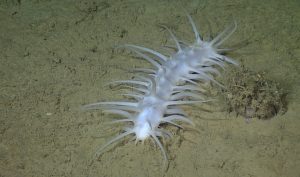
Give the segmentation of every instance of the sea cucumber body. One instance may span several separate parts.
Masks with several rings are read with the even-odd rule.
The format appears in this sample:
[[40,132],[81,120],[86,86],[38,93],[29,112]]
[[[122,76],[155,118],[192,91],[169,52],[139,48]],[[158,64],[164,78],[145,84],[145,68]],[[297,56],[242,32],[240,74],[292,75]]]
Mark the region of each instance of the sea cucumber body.
[[125,47],[136,53],[142,58],[153,64],[155,69],[141,69],[136,78],[132,80],[117,81],[114,83],[127,84],[134,90],[126,94],[128,96],[135,99],[135,102],[123,101],[125,102],[99,102],[85,106],[92,109],[100,107],[108,112],[120,115],[127,118],[114,121],[116,122],[131,122],[131,126],[125,128],[125,132],[117,136],[108,142],[99,149],[99,153],[106,147],[116,141],[130,134],[134,134],[136,141],[143,141],[148,138],[153,138],[162,151],[165,159],[168,159],[162,145],[157,137],[172,137],[171,133],[163,129],[160,125],[164,123],[172,124],[181,128],[177,121],[193,124],[191,120],[187,118],[184,112],[180,109],[179,105],[186,104],[192,104],[202,102],[206,102],[202,93],[203,89],[200,84],[211,82],[218,86],[223,86],[213,79],[215,75],[220,75],[219,69],[224,67],[225,63],[237,64],[235,61],[221,54],[219,46],[232,34],[236,27],[236,24],[232,27],[226,29],[211,41],[203,41],[200,36],[190,16],[188,16],[193,28],[196,38],[196,42],[192,45],[181,44],[169,29],[168,29],[176,44],[177,52],[169,57],[147,48],[133,45],[125,45]]
[[[191,75],[195,76],[191,79],[201,79],[201,76],[196,76],[195,74],[189,74],[192,72],[201,72],[201,69],[198,69],[197,66],[203,66],[204,60],[210,56],[206,55],[211,52],[205,50],[211,50],[209,49],[198,49],[193,46],[191,47],[187,47],[182,51],[173,55],[171,59],[162,64],[155,76],[155,81],[156,88],[150,91],[151,95],[145,95],[144,99],[141,100],[138,107],[142,107],[141,111],[136,117],[136,123],[135,127],[140,127],[135,132],[138,140],[143,140],[149,137],[151,130],[154,132],[163,121],[163,117],[166,112],[167,106],[166,106],[169,101],[177,101],[178,99],[173,100],[171,99],[174,92],[174,89],[179,83],[184,82],[182,78],[191,78]],[[148,126],[141,126],[141,124],[151,124]],[[145,131],[146,127],[148,131]]]

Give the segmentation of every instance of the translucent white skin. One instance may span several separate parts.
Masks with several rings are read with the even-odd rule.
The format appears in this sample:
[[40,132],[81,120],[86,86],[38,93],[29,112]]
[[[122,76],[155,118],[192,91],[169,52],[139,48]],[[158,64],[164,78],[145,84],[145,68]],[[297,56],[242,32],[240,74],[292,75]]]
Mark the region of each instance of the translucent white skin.
[[142,141],[149,137],[154,130],[158,127],[165,111],[165,106],[163,106],[163,102],[155,97],[155,96],[150,95],[150,96],[145,97],[139,104],[142,108],[140,112],[137,115],[134,124],[134,131],[137,140],[142,140]]
[[[167,57],[151,49],[133,45],[125,45],[125,47],[133,51],[146,60],[153,64],[156,69],[140,69],[146,76],[134,80],[116,81],[112,83],[135,85],[129,87],[136,90],[125,95],[135,98],[138,102],[100,102],[84,106],[88,109],[103,109],[107,112],[120,115],[127,118],[114,121],[114,123],[119,122],[133,122],[132,126],[125,128],[125,132],[117,136],[100,147],[96,155],[98,155],[109,145],[130,134],[134,134],[136,141],[143,141],[150,137],[157,143],[161,150],[165,160],[167,160],[165,150],[157,137],[170,137],[171,133],[159,127],[161,123],[168,123],[180,127],[175,121],[180,121],[192,124],[192,121],[187,118],[183,112],[177,105],[198,103],[209,101],[202,98],[201,91],[201,87],[198,83],[212,82],[220,86],[223,86],[215,81],[213,76],[219,73],[218,68],[224,68],[225,63],[237,64],[235,61],[217,52],[226,50],[217,48],[232,34],[236,27],[236,24],[229,27],[212,40],[207,42],[202,40],[190,16],[188,16],[190,22],[192,26],[195,35],[196,41],[193,45],[187,46],[180,44],[172,32],[168,29],[176,44],[177,48],[177,52],[170,57]],[[154,58],[144,53],[146,53],[156,57]]]
[[[134,132],[138,140],[142,140],[142,141],[151,136],[151,133],[155,132],[157,128],[163,120],[166,110],[168,105],[172,104],[176,104],[176,102],[169,102],[175,100],[169,99],[174,91],[174,87],[176,87],[179,83],[185,81],[181,78],[194,79],[201,79],[205,80],[212,81],[212,79],[208,79],[204,76],[201,75],[191,78],[191,72],[196,73],[194,72],[202,73],[206,75],[213,71],[211,67],[208,71],[205,70],[198,67],[201,66],[207,66],[206,69],[210,66],[216,65],[216,61],[212,61],[211,58],[222,57],[224,61],[228,60],[226,61],[233,63],[233,61],[226,57],[217,54],[210,44],[206,43],[203,47],[198,47],[194,46],[188,47],[181,51],[175,54],[173,59],[168,61],[164,63],[158,71],[155,76],[155,81],[156,87],[155,91],[151,90],[151,94],[144,97],[144,99],[140,101],[138,107],[142,107],[141,112],[137,115],[136,119]],[[182,102],[178,101],[179,105]]]

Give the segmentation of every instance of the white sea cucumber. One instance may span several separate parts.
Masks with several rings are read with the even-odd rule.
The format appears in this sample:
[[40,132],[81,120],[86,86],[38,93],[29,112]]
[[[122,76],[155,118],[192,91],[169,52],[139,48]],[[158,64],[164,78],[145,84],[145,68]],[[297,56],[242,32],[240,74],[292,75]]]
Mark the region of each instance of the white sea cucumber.
[[203,83],[211,82],[220,86],[223,86],[213,78],[220,74],[219,70],[224,68],[226,63],[237,65],[237,62],[222,53],[227,50],[219,47],[235,30],[237,25],[234,23],[227,28],[213,39],[205,42],[200,35],[192,18],[188,15],[189,23],[190,21],[195,37],[195,42],[191,45],[186,44],[178,40],[172,32],[166,27],[174,41],[177,49],[175,53],[169,57],[151,49],[134,45],[128,45],[122,46],[131,50],[152,64],[154,68],[141,68],[136,70],[136,77],[132,80],[127,80],[115,81],[111,83],[124,84],[131,88],[130,92],[124,94],[125,96],[133,98],[135,101],[98,102],[93,104],[85,105],[84,109],[102,109],[106,112],[120,115],[126,118],[113,121],[114,123],[121,122],[129,123],[129,126],[125,127],[123,133],[116,136],[98,149],[96,155],[98,156],[106,147],[128,135],[134,135],[136,142],[145,140],[151,137],[159,147],[166,162],[167,156],[163,146],[159,139],[163,137],[170,137],[173,135],[168,131],[163,129],[162,124],[170,124],[181,127],[176,121],[180,121],[192,124],[194,123],[188,118],[179,105],[200,103],[210,101],[204,99],[202,92],[203,88]]

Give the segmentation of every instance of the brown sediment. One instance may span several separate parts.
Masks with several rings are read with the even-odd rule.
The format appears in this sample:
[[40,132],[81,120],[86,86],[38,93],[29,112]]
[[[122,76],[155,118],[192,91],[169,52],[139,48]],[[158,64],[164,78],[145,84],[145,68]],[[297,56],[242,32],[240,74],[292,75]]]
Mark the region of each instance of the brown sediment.
[[225,87],[226,88],[220,91],[222,97],[227,111],[229,112],[233,112],[246,118],[251,118],[268,119],[273,117],[279,114],[284,114],[287,109],[286,94],[276,81],[268,80],[264,75],[264,73],[258,73],[251,71],[242,65],[241,67],[231,68],[225,72],[223,80]]

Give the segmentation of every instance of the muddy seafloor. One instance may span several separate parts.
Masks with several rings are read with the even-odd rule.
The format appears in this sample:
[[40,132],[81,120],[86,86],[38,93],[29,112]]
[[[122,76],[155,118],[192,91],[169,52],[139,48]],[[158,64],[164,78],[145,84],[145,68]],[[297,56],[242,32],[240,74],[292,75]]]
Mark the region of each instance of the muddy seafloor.
[[[292,177],[300,176],[300,83],[300,44],[300,4],[297,0],[281,1],[245,1],[140,1],[56,0],[42,0],[22,1],[0,1],[0,145],[0,177],[26,176],[31,177],[51,176],[128,177],[138,176],[195,177]],[[180,39],[192,41],[194,36],[185,14],[185,10],[190,13],[204,36],[210,31],[215,35],[226,27],[233,20],[237,21],[238,27],[234,35],[223,45],[227,47],[239,47],[230,56],[255,72],[265,72],[268,79],[278,82],[287,93],[287,112],[268,120],[251,119],[248,124],[243,117],[230,114],[214,105],[202,105],[184,108],[196,125],[183,131],[171,128],[175,136],[165,144],[169,160],[169,167],[166,172],[162,172],[163,159],[159,150],[150,142],[135,146],[134,142],[122,142],[110,147],[97,161],[92,161],[94,153],[99,146],[120,132],[123,126],[112,126],[104,124],[114,116],[104,114],[100,111],[82,112],[80,105],[100,101],[117,99],[116,91],[104,86],[108,81],[130,78],[131,74],[126,71],[130,68],[141,66],[148,66],[145,62],[137,59],[128,51],[113,49],[118,44],[132,43],[156,49],[172,42],[167,32],[157,25],[163,24],[171,28]]]

